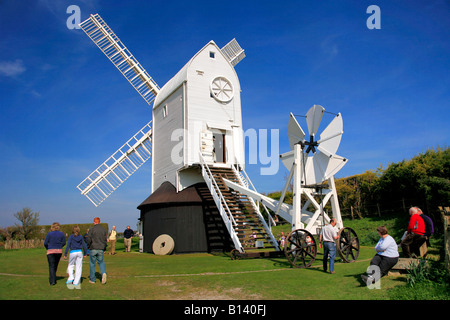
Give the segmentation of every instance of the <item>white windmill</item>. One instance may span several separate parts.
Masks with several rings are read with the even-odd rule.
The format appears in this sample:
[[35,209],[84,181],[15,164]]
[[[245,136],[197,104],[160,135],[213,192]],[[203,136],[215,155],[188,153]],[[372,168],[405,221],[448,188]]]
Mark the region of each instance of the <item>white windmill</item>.
[[[245,56],[244,51],[234,39],[220,49],[212,40],[195,54],[181,70],[161,88],[156,83],[99,15],[95,13],[79,25],[83,30],[116,67],[149,105],[153,102],[152,120],[140,130],[110,157],[79,184],[78,188],[95,206],[99,205],[145,162],[152,156],[152,193],[163,190],[169,190],[165,184],[169,183],[174,186],[177,194],[198,183],[206,183],[235,248],[242,252],[245,250],[244,240],[250,230],[257,230],[260,237],[278,250],[277,244],[253,199],[244,199],[231,191],[221,182],[225,176],[244,185],[249,183],[242,173],[245,160],[244,154],[240,91],[240,83],[234,68]],[[177,235],[172,235],[175,239],[175,246],[182,243],[180,232],[188,233],[190,228],[180,226]],[[149,237],[145,235],[147,228],[144,221],[143,229],[144,237],[150,241],[148,247],[152,247],[155,236]],[[156,225],[160,222],[147,225]]]

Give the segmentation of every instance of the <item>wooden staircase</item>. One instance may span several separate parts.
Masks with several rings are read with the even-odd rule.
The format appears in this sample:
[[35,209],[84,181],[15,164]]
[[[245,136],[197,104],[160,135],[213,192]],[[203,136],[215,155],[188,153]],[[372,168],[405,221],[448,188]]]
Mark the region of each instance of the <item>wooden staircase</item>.
[[222,202],[227,201],[221,205],[228,207],[236,223],[233,227],[242,246],[242,249],[246,252],[253,250],[272,249],[278,249],[278,245],[274,244],[269,230],[266,230],[256,209],[251,201],[247,196],[229,188],[224,183],[223,178],[227,179],[236,183],[240,183],[239,179],[236,175],[234,169],[223,167],[210,167],[209,169],[216,183],[217,187],[213,188],[219,188],[222,195]]

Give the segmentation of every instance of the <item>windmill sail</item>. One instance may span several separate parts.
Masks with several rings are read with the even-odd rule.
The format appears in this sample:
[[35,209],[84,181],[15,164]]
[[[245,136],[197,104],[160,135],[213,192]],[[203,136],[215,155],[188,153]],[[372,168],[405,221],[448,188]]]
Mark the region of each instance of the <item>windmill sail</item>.
[[237,65],[241,60],[245,58],[245,54],[243,49],[240,46],[236,40],[237,39],[232,39],[229,43],[222,48],[221,51],[226,57],[233,66],[233,67]]
[[80,24],[80,26],[83,30],[124,76],[150,106],[158,92],[160,89],[144,68],[140,64],[119,39],[99,15],[95,14]]
[[152,136],[151,121],[150,121],[110,157],[84,180],[76,187],[96,206],[98,206],[129,177],[151,157],[152,148]]
[[293,150],[296,143],[303,142],[305,138],[305,134],[292,113],[290,113],[290,115],[288,127],[288,131],[289,143],[291,150]]

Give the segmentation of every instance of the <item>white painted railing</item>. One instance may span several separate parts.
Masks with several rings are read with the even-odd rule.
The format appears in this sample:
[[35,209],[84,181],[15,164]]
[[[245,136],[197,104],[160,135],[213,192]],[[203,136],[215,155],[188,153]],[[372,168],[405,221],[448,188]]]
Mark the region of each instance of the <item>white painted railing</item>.
[[237,224],[234,218],[231,213],[226,201],[221,192],[216,182],[214,177],[200,152],[200,162],[202,169],[202,175],[215,202],[221,216],[225,224],[236,249],[241,252],[245,252],[240,241],[234,228]]
[[[251,204],[263,226],[270,238],[270,241],[277,251],[281,250],[280,249],[277,241],[273,235],[270,227],[266,222],[259,209],[259,207],[255,202],[253,198],[249,197],[248,198]],[[241,185],[246,186],[244,187],[249,188],[250,185],[255,192],[257,190],[256,189],[245,171],[243,169],[240,173],[234,166],[232,166],[233,170],[239,181]],[[268,215],[269,219],[269,224],[271,220],[273,221],[271,216],[267,208],[261,203],[262,205],[265,209]],[[241,173],[242,171],[244,175]]]

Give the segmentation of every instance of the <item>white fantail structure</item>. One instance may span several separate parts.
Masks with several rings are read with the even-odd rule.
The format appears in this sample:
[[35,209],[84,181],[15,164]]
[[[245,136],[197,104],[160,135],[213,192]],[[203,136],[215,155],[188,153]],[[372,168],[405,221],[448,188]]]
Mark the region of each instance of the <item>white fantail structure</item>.
[[[334,175],[347,163],[347,159],[336,154],[343,132],[343,122],[341,114],[336,114],[334,118],[322,132],[319,140],[316,135],[326,109],[319,105],[313,105],[305,116],[309,133],[307,137],[292,112],[290,115],[288,129],[289,142],[291,151],[280,156],[283,163],[290,172],[289,177],[294,176],[294,215],[292,223],[293,227],[303,228],[306,223],[306,230],[316,234],[315,227],[320,229],[317,218],[323,213],[323,209],[329,200],[332,204],[333,217],[337,220],[337,228],[343,228],[342,221],[334,180]],[[312,194],[318,195],[320,189],[320,195],[323,199],[321,203],[317,203]],[[300,197],[303,193],[308,199],[302,207]],[[329,222],[329,218],[325,213],[322,221]],[[311,204],[316,210],[312,212],[307,210]],[[328,182],[328,188],[324,189],[322,186],[323,182]]]
[[[323,227],[330,222],[330,217],[324,210],[327,203],[331,203],[332,217],[337,221],[336,228],[340,230],[337,250],[344,262],[351,262],[357,259],[359,252],[359,241],[355,232],[350,228],[344,228],[341,215],[334,178],[335,174],[347,163],[347,159],[336,154],[343,134],[343,122],[341,114],[335,114],[333,119],[317,138],[317,134],[325,109],[319,105],[315,105],[308,110],[305,116],[309,135],[307,136],[292,113],[290,115],[288,127],[288,134],[291,151],[280,155],[281,160],[289,171],[289,175],[279,201],[273,199],[225,179],[226,186],[250,197],[266,206],[275,213],[291,223],[292,231],[287,238],[286,245],[284,249],[286,257],[294,267],[308,267],[314,262],[317,249],[314,237],[319,235]],[[283,202],[291,182],[293,187],[293,204],[289,205]],[[239,253],[234,252],[235,257],[243,256]],[[302,196],[306,201],[302,204]]]

